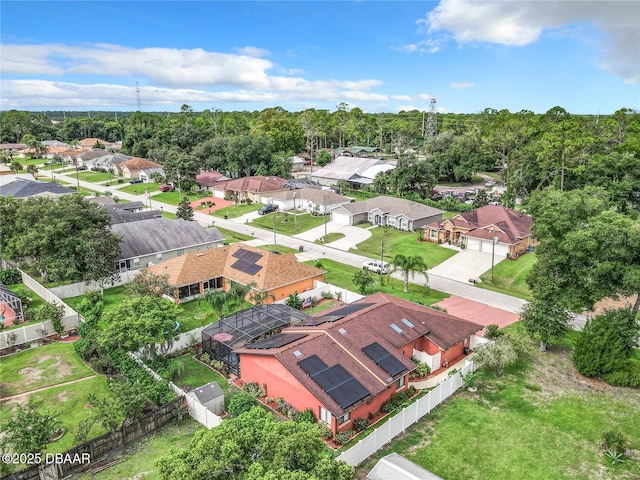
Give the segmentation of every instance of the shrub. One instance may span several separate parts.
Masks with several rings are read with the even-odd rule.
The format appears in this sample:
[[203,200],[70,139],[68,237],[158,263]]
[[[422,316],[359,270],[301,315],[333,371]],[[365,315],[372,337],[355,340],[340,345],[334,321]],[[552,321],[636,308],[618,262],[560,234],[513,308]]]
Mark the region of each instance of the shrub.
[[501,336],[502,336],[503,332],[499,330],[499,326],[496,324],[489,324],[491,325],[487,325],[486,329],[485,338],[492,340],[493,340]]
[[263,397],[266,393],[263,388],[261,388],[259,384],[256,382],[247,382],[242,386],[242,390],[247,393],[251,395],[255,398]]
[[640,361],[632,358],[618,363],[615,371],[603,375],[603,380],[610,385],[628,387],[636,387],[640,386]]
[[337,432],[334,438],[335,443],[339,445],[342,445],[346,443],[350,439],[353,434],[353,430],[348,430],[350,431],[338,432]]
[[22,279],[20,271],[14,268],[10,268],[8,269],[4,269],[0,270],[0,283],[3,283],[5,285],[11,285],[20,283]]
[[616,429],[606,431],[602,433],[602,445],[603,450],[609,450],[618,453],[623,454],[628,446],[628,440],[625,435],[621,431]]
[[330,427],[324,422],[318,422],[317,426],[319,434],[323,439],[328,440],[333,437],[332,436],[332,432]]
[[414,357],[411,359],[414,364],[416,364],[416,369],[412,372],[411,376],[414,377],[422,377],[426,376],[431,372],[431,368],[425,363]]
[[295,418],[295,421],[299,423],[315,423],[316,421],[313,411],[311,408],[307,408],[301,412],[298,413]]
[[232,398],[229,404],[227,411],[231,416],[236,417],[243,413],[248,411],[258,404],[258,402],[255,396],[251,394],[247,393],[239,393]]
[[364,430],[368,427],[369,423],[369,420],[364,418],[358,418],[354,419],[353,423],[355,430],[359,432]]

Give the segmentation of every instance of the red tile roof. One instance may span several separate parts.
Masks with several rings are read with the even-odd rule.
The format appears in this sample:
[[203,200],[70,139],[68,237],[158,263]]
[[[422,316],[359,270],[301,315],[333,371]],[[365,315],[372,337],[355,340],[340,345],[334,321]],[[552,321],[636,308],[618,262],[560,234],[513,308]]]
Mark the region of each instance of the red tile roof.
[[217,171],[212,171],[208,172],[203,172],[199,173],[196,177],[196,181],[199,185],[212,186],[218,182],[225,181],[230,179],[221,173]]
[[118,168],[121,169],[127,168],[131,171],[139,171],[148,169],[153,168],[162,168],[162,165],[143,158],[137,157],[131,159],[118,164]]
[[281,190],[285,190],[284,184],[288,181],[287,180],[274,176],[264,177],[266,176],[251,176],[234,179],[220,184],[220,188],[233,191],[240,192],[260,193]]

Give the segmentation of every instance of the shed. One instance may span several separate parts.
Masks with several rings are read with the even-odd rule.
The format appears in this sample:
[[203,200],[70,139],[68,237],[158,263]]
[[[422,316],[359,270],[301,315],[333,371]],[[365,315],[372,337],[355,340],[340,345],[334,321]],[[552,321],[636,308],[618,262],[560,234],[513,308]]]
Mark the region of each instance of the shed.
[[396,453],[392,453],[379,460],[371,471],[366,476],[366,480],[387,480],[391,479],[398,480],[443,480],[441,477],[429,471],[400,455]]
[[214,382],[209,383],[191,391],[188,394],[199,401],[202,405],[212,412],[218,415],[223,414],[225,406],[224,397],[224,393],[218,383]]

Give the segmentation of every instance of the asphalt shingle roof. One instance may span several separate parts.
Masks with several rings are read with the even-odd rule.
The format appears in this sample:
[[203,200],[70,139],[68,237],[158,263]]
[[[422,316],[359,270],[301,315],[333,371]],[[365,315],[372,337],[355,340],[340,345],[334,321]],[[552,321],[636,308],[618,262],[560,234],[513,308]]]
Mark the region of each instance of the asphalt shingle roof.
[[343,209],[353,215],[372,211],[378,209],[390,216],[394,216],[403,215],[409,219],[419,219],[444,214],[442,210],[419,203],[404,199],[394,197],[380,196],[379,197],[343,205],[337,209]]

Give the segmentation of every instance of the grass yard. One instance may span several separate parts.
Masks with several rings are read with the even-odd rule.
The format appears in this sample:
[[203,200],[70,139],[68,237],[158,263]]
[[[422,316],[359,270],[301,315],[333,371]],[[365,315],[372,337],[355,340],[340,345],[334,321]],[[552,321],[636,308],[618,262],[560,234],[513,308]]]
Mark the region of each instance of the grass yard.
[[204,428],[194,420],[187,416],[184,421],[169,424],[132,444],[127,446],[126,451],[121,458],[127,458],[123,462],[102,471],[92,474],[88,472],[78,476],[78,480],[114,480],[131,479],[160,480],[160,476],[155,462],[169,453],[170,449],[175,448],[180,449],[188,446],[195,432],[200,428]]
[[341,239],[345,237],[344,233],[334,232],[332,233],[328,233],[327,235],[323,237],[325,241],[321,242],[319,240],[315,240],[314,243],[319,244],[327,244]]
[[[371,294],[377,292],[381,292],[397,296],[410,301],[424,305],[431,305],[451,296],[445,293],[418,285],[410,284],[408,293],[404,293],[404,282],[393,278],[385,279],[385,285],[381,286],[378,279],[374,287],[366,293]],[[328,259],[324,259],[319,263],[328,271],[324,276],[326,282],[345,288],[352,291],[358,291],[352,280],[354,273],[360,269],[346,265]],[[317,262],[306,262],[311,265],[315,265]]]
[[[356,478],[362,479],[378,459],[392,452],[397,452],[447,480],[490,479],[494,480],[529,479],[640,479],[640,397],[635,389],[612,387],[593,379],[585,379],[575,371],[567,348],[558,347],[546,353],[535,352],[531,363],[508,369],[503,377],[496,377],[491,373],[482,371],[477,392],[460,391],[447,402],[357,468]],[[631,442],[634,458],[615,466],[604,458],[600,445],[603,431],[619,428]]]
[[292,253],[296,253],[300,252],[296,249],[282,245],[266,244],[268,245],[264,245],[256,247],[257,248],[261,250],[272,252],[276,250],[282,254]]
[[213,215],[223,218],[237,218],[245,214],[253,212],[259,210],[262,206],[261,204],[253,203],[249,205],[245,204],[241,204],[233,205],[223,208],[217,210],[213,212]]
[[[146,192],[153,193],[158,191],[159,185],[157,182],[151,182],[149,183],[144,183],[130,184],[118,189],[118,191],[122,191],[128,193],[138,195],[142,195],[148,193]],[[155,195],[153,198],[155,199]]]
[[93,371],[81,361],[75,352],[72,343],[64,342],[57,342],[52,344],[25,350],[3,358],[0,362],[0,399],[45,387],[94,375]]
[[199,198],[198,194],[189,192],[170,191],[168,192],[164,192],[153,196],[152,199],[161,202],[177,206],[184,197],[187,196],[190,202]]
[[323,225],[326,219],[322,216],[313,216],[309,214],[294,215],[284,212],[275,212],[253,220],[251,224],[267,230],[273,230],[275,224],[275,230],[279,233],[287,235],[294,235],[322,225]]
[[220,227],[215,226],[225,239],[225,243],[232,243],[244,241],[252,240],[251,236],[239,233]]
[[238,387],[229,383],[227,379],[215,370],[194,359],[189,355],[171,360],[171,363],[178,362],[184,365],[184,372],[172,381],[177,385],[184,389],[187,387],[196,388],[214,381],[219,384],[225,395],[225,406],[228,407],[231,398],[241,391]]
[[526,278],[536,261],[536,256],[530,252],[521,256],[516,260],[505,259],[498,263],[494,268],[494,281],[491,280],[491,271],[484,273],[480,278],[482,282],[475,285],[481,288],[507,294],[528,300],[532,299],[531,292],[526,282]]
[[442,247],[434,243],[428,242],[418,242],[416,232],[406,232],[394,229],[374,228],[370,230],[371,237],[357,245],[357,249],[351,249],[352,253],[363,255],[378,259],[380,258],[382,241],[384,240],[384,253],[386,261],[392,263],[393,259],[396,255],[413,256],[421,256],[430,269],[448,259],[457,253],[455,250]]
[[[78,172],[77,176],[81,180],[94,183],[108,181],[115,178],[114,175],[107,172],[81,171],[83,172]],[[75,173],[73,176],[76,177]]]
[[[53,386],[44,390],[13,399],[0,402],[0,418],[4,421],[10,418],[16,404],[25,404],[31,396],[43,408],[55,414],[65,432],[64,436],[59,440],[48,445],[45,451],[47,453],[61,453],[76,445],[74,434],[80,422],[92,416],[91,408],[87,408],[89,393],[96,392],[102,395],[109,395],[105,376],[97,376],[84,379],[70,385],[61,385]],[[104,428],[96,423],[90,433],[90,439],[106,432]],[[62,377],[59,382],[67,381],[67,377]]]

